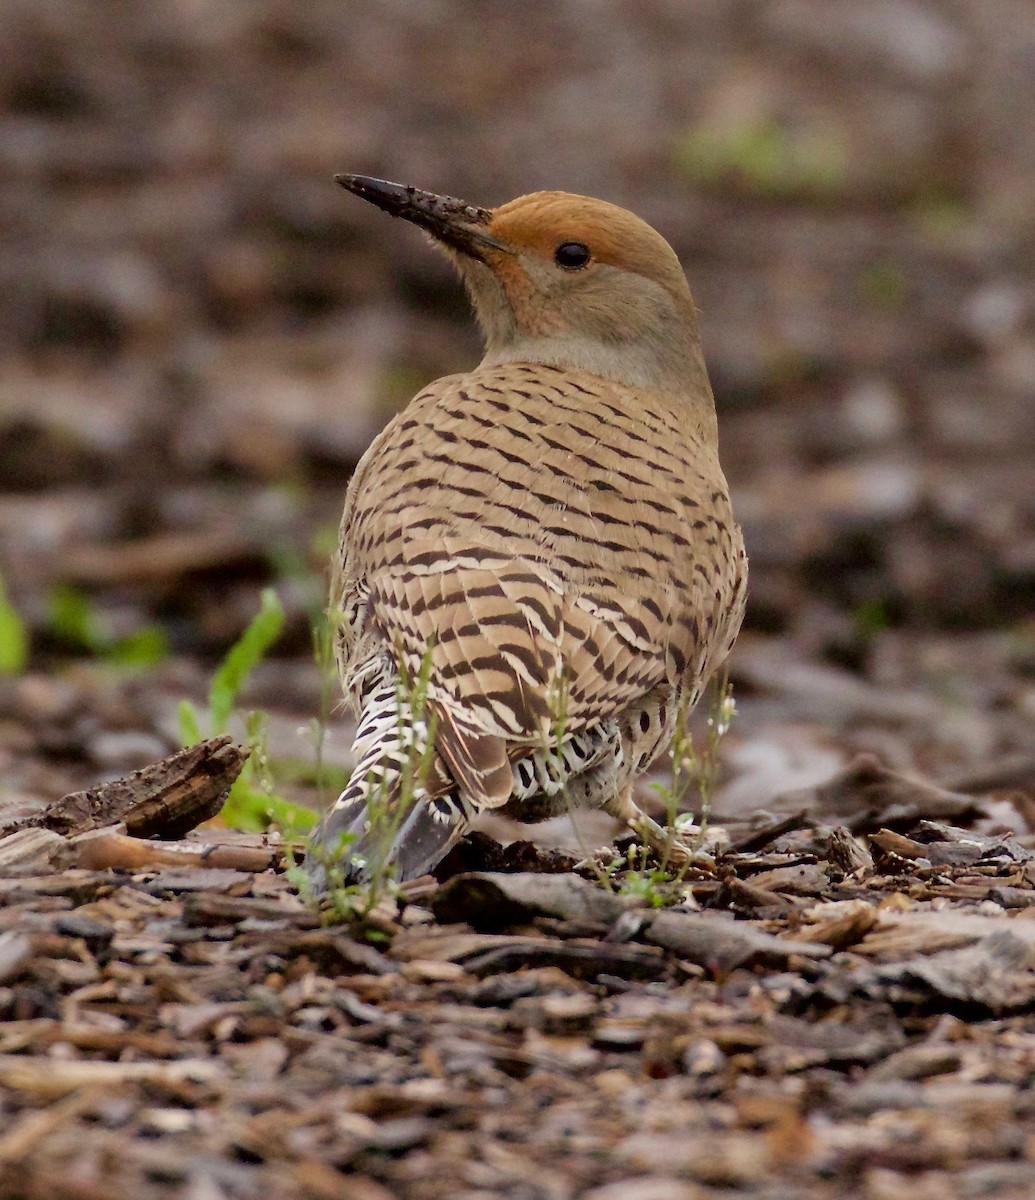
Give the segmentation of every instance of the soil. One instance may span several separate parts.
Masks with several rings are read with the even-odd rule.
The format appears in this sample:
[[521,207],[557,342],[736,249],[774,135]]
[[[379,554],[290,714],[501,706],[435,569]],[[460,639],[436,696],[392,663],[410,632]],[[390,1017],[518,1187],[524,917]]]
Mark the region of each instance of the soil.
[[[0,1195],[42,1197],[331,1197],[475,1200],[695,1200],[706,1197],[1026,1197],[1034,1194],[1035,881],[1035,22],[1024,2],[963,6],[944,0],[548,4],[200,3],[98,6],[6,0],[0,82],[0,577],[31,638],[28,662],[0,685]],[[348,475],[374,432],[424,381],[477,360],[476,330],[448,268],[413,231],[347,196],[330,181],[338,170],[361,171],[493,204],[542,186],[597,194],[637,210],[670,237],[693,286],[718,405],[723,458],[752,561],[748,622],[729,666],[739,713],[722,747],[706,857],[687,877],[681,904],[660,911],[582,863],[618,832],[601,818],[534,828],[489,822],[451,862],[357,924],[326,923],[297,897],[276,835],[237,833],[207,817],[219,793],[156,791],[134,818],[103,787],[180,749],[179,702],[205,707],[211,672],[274,585],[288,618],[273,652],[250,677],[237,707],[268,713],[268,756],[279,793],[319,807],[310,721],[324,717],[329,768],[349,767],[349,720],[328,706],[309,638]],[[240,765],[227,747],[207,779]],[[100,787],[99,805],[62,798]]]

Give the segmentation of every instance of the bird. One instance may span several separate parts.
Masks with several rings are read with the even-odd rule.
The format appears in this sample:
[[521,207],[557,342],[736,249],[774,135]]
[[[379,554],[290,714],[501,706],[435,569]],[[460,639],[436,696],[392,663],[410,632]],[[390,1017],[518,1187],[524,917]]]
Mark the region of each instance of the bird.
[[334,180],[350,193],[421,228],[453,263],[469,294],[486,348],[475,369],[433,381],[390,421],[365,452],[349,482],[330,585],[336,659],[347,700],[358,717],[350,781],[311,835],[305,863],[314,888],[328,888],[328,861],[343,862],[346,879],[390,871],[402,882],[432,870],[479,813],[494,810],[528,823],[585,806],[602,808],[660,848],[667,833],[637,806],[633,785],[670,746],[679,716],[691,708],[734,644],[744,613],[748,562],[719,460],[716,409],[699,339],[697,309],[678,257],[663,236],[637,215],[604,200],[557,191],[537,191],[493,208],[366,176],[341,173]]

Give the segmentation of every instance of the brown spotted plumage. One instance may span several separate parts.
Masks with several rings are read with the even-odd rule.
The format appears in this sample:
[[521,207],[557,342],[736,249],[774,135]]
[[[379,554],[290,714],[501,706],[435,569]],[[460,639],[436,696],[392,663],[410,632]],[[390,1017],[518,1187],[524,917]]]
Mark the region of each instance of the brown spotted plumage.
[[[737,637],[743,610],[747,564],[718,459],[714,407],[697,336],[695,308],[677,259],[661,236],[633,215],[600,201],[559,193],[537,193],[492,210],[362,177],[343,176],[344,187],[426,228],[451,255],[470,290],[488,345],[478,369],[436,381],[419,394],[370,446],[350,483],[333,572],[332,610],[341,614],[339,661],[346,692],[360,716],[354,776],[316,834],[310,867],[319,881],[327,849],[345,832],[357,874],[375,857],[392,861],[403,878],[431,868],[478,810],[498,808],[527,821],[588,803],[637,821],[631,786],[669,744],[681,702],[692,704]],[[414,714],[411,703],[417,678],[426,679],[427,709]],[[417,782],[399,783],[420,759]],[[412,802],[405,814],[398,809],[400,791]]]

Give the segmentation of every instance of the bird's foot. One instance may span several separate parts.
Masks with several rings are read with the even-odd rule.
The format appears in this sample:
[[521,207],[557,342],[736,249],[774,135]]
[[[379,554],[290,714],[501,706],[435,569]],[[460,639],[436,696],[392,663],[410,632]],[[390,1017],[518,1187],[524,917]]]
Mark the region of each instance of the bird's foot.
[[629,789],[617,795],[609,805],[605,806],[610,813],[625,824],[652,852],[664,868],[682,871],[693,865],[708,866],[712,861],[707,854],[701,854],[700,831],[689,815],[676,818],[673,823],[663,825],[646,814],[636,804]]
[[693,828],[681,829],[673,825],[662,825],[645,814],[640,813],[628,821],[629,826],[651,850],[663,867],[681,871],[701,860],[700,845]]

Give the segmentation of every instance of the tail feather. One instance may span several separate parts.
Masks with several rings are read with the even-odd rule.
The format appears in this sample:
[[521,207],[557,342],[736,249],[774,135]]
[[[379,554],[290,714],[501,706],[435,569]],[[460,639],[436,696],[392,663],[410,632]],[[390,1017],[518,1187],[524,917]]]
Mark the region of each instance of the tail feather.
[[366,694],[353,746],[356,764],[348,784],[311,836],[305,868],[316,891],[327,890],[329,877],[347,882],[360,881],[387,869],[403,881],[428,871],[445,853],[468,825],[467,808],[460,802],[453,781],[429,745],[430,728],[424,716],[415,714],[394,670],[385,670]]
[[436,800],[426,799],[412,806],[400,825],[389,850],[389,858],[401,880],[411,879],[427,873],[439,862],[467,828],[469,820],[452,802],[452,797]]
[[[356,763],[348,785],[311,835],[305,866],[315,892],[325,892],[331,882],[360,882],[387,870],[402,881],[429,872],[465,831],[479,804],[453,776],[450,765],[428,744],[431,731],[424,716],[416,716],[390,662],[367,692],[353,745]],[[524,756],[502,766],[511,778],[506,812],[524,820],[542,820],[585,802],[577,783],[606,773],[622,750],[617,723],[608,721],[573,734],[557,746],[526,750]]]
[[432,798],[426,794],[414,800],[404,812],[400,812],[398,798],[387,806],[387,811],[371,818],[366,800],[359,798],[333,806],[314,833],[306,860],[306,870],[316,891],[326,890],[330,878],[346,883],[363,881],[385,869],[401,882],[429,872],[462,834],[469,823],[467,816],[449,797]]

